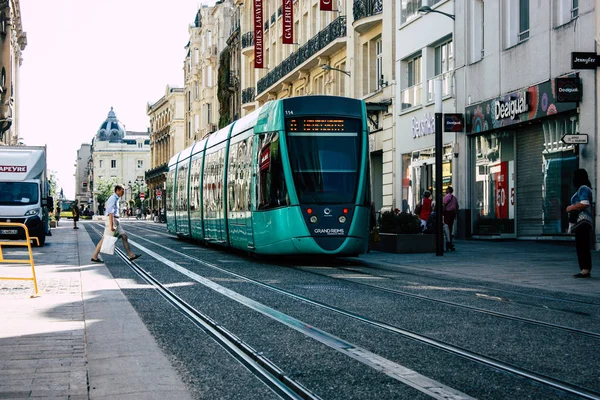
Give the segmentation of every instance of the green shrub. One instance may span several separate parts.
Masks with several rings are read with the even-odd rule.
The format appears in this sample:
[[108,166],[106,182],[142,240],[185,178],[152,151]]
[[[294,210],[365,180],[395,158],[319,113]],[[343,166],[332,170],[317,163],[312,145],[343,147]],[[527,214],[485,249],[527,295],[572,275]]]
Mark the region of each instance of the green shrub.
[[391,211],[387,211],[382,213],[379,220],[380,232],[385,233],[410,234],[417,234],[421,233],[421,222],[419,217],[409,212],[400,212],[396,213]]

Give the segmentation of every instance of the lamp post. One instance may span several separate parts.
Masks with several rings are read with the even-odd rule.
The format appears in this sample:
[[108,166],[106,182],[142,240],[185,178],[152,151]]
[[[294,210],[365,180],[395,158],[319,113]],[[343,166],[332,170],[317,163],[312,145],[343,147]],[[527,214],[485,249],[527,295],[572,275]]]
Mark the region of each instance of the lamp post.
[[349,77],[351,76],[351,75],[350,71],[347,71],[336,68],[334,68],[327,64],[323,64],[321,67],[323,70],[328,71],[337,71],[343,73]]
[[443,186],[442,177],[443,172],[442,165],[443,141],[442,122],[443,124],[442,95],[442,80],[439,76],[434,79],[435,111],[435,191],[436,231],[436,256],[443,256],[443,248],[444,244],[443,237],[443,225],[442,204],[443,200],[442,191]]
[[[444,244],[443,235],[443,221],[442,208],[443,196],[442,192],[443,188],[442,176],[443,172],[442,164],[443,158],[443,132],[442,128],[443,120],[442,91],[442,79],[439,75],[434,81],[435,109],[435,200],[436,222],[436,256],[443,256],[443,248]],[[423,6],[418,9],[419,13],[425,15],[429,13],[438,13],[455,20],[455,16],[432,8],[428,6]]]

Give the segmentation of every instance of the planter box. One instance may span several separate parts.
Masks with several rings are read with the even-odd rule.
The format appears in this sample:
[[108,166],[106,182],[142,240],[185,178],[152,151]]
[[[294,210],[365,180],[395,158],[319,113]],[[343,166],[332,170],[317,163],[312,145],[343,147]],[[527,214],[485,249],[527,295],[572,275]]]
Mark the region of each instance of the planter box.
[[371,249],[375,251],[404,254],[413,253],[436,253],[436,235],[430,234],[400,234],[380,233],[380,242],[371,244]]

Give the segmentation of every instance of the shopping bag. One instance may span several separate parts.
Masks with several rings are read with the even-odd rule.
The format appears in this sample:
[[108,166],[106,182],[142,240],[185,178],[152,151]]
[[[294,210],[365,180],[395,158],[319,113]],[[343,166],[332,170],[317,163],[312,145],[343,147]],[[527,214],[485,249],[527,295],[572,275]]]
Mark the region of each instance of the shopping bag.
[[101,247],[100,252],[104,254],[113,255],[115,250],[115,246],[118,239],[118,237],[117,236],[109,235],[104,235],[103,240],[102,246]]

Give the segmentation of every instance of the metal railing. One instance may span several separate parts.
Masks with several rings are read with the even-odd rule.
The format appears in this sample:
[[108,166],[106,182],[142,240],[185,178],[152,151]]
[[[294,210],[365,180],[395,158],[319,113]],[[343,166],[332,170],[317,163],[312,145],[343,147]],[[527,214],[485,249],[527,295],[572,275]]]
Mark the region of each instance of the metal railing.
[[353,16],[355,21],[378,14],[383,13],[383,0],[355,0],[353,4]]
[[[0,280],[29,280],[33,281],[34,287],[34,293],[31,297],[37,297],[41,295],[38,289],[37,280],[35,270],[33,255],[31,247],[31,241],[34,239],[39,247],[40,243],[38,237],[31,237],[29,234],[28,228],[25,224],[10,222],[0,222],[0,227],[14,228],[14,234],[18,234],[18,230],[23,229],[25,237],[24,240],[20,240],[0,241],[0,263],[21,264],[30,264],[32,271],[32,277],[0,277]],[[22,258],[20,259],[5,259],[2,249],[2,245],[9,246],[20,246],[27,247],[29,258],[27,259]],[[3,231],[7,231],[10,229],[6,229]]]
[[255,89],[254,87],[250,87],[243,90],[242,91],[242,104],[250,103],[255,101]]
[[422,84],[417,84],[401,91],[401,110],[408,109],[422,104]]
[[244,48],[249,47],[254,45],[254,32],[250,31],[245,33],[241,36],[242,48]]
[[346,36],[346,16],[340,16],[288,57],[257,82],[257,93],[261,93],[298,67],[300,65],[311,58],[326,46],[338,38]]

